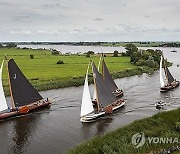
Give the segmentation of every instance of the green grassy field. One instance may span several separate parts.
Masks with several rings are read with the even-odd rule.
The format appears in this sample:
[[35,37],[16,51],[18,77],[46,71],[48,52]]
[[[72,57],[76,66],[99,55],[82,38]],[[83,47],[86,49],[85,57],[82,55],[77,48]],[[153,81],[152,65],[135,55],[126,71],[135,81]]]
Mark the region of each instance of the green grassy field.
[[[137,120],[130,124],[124,127],[118,129],[114,131],[101,136],[96,137],[72,149],[67,152],[69,154],[130,154],[143,153],[141,154],[148,153],[162,153],[162,150],[165,150],[168,154],[167,150],[168,148],[172,149],[173,145],[174,147],[179,146],[180,148],[180,143],[177,143],[177,138],[180,139],[180,108],[176,110],[163,112],[155,115],[151,117],[140,120]],[[131,140],[133,135],[137,133],[144,133],[145,135],[145,144],[140,147],[137,148],[133,145]],[[171,142],[166,140],[166,143],[160,142],[157,143],[157,139],[153,142],[148,142],[148,137],[168,138],[172,141]],[[176,139],[174,142],[175,137]]]
[[[46,50],[21,49],[14,49],[0,48],[0,61],[1,63],[4,58],[5,53],[6,54],[8,59],[12,58],[14,59],[21,70],[34,86],[39,90],[45,90],[49,89],[56,88],[71,86],[75,86],[82,85],[83,83],[85,73],[89,62],[89,58],[86,58],[85,55],[52,55],[50,51]],[[108,67],[111,72],[122,71],[129,69],[134,69],[137,67],[129,62],[129,57],[114,57],[108,56],[104,58],[106,62]],[[3,83],[5,87],[5,91],[7,95],[8,93],[8,87],[7,70],[6,65],[4,65],[3,74]],[[99,59],[99,55],[95,55],[90,58],[97,64],[98,64]],[[55,63],[59,60],[63,60],[65,64],[57,64]],[[30,59],[30,54],[34,54],[34,59]],[[77,80],[80,79],[80,81]]]

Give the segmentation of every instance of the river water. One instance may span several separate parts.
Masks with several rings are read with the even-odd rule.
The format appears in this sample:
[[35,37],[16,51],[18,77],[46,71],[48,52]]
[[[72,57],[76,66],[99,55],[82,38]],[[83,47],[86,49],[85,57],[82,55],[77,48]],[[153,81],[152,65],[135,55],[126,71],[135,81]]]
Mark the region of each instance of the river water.
[[65,45],[19,45],[17,46],[21,48],[26,47],[34,49],[38,49],[40,48],[45,49],[43,48],[48,49],[55,49],[61,52],[62,54],[69,53],[75,54],[76,53],[82,53],[90,51],[94,51],[96,53],[103,53],[101,52],[108,53],[112,53],[116,50],[120,52],[126,51],[125,50],[125,48],[121,46],[119,47],[111,47],[95,46],[81,46]]
[[[5,154],[50,154],[48,153],[59,154],[64,153],[69,149],[95,136],[114,130],[127,124],[135,120],[150,116],[161,111],[155,109],[154,103],[159,100],[162,100],[168,104],[165,108],[166,111],[180,107],[180,87],[166,93],[159,93],[159,73],[158,71],[151,75],[145,75],[129,77],[115,80],[118,86],[124,90],[124,96],[123,96],[127,103],[124,107],[111,115],[105,117],[93,123],[84,124],[80,122],[80,109],[83,87],[74,87],[52,90],[41,92],[44,97],[50,97],[53,101],[51,107],[41,110],[19,117],[0,122],[0,153]],[[176,66],[179,64],[180,52],[174,53],[170,52],[172,48],[164,48],[165,57],[167,57],[174,63],[170,70],[173,75],[176,79],[180,80],[180,67]],[[90,85],[91,95],[93,92],[93,85]],[[10,99],[8,96],[7,100],[10,104]]]

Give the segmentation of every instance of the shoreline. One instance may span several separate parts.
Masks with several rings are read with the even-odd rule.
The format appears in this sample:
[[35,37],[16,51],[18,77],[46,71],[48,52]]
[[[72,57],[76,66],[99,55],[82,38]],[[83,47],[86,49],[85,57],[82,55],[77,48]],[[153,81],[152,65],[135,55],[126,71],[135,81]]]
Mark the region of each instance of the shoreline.
[[[71,87],[75,87],[82,86],[84,83],[85,76],[78,76],[76,77],[71,78],[64,80],[56,80],[58,79],[53,80],[53,79],[49,81],[40,83],[42,82],[32,83],[32,84],[38,92],[39,91],[43,91],[55,89]],[[133,76],[138,75],[142,75],[143,73],[152,74],[157,70],[158,70],[157,68],[143,67],[135,67],[137,68],[130,69],[126,69],[122,71],[115,71],[111,72],[113,79],[118,79]],[[4,85],[5,97],[10,96],[9,87],[5,86]],[[93,82],[93,80],[92,75],[89,75],[89,84],[92,84]]]

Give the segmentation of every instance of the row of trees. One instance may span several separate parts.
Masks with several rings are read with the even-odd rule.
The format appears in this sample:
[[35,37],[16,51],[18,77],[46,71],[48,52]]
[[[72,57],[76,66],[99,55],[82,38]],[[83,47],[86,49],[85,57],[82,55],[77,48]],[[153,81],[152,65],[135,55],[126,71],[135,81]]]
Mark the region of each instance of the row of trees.
[[10,42],[11,43],[6,43],[4,46],[1,42],[0,44],[0,48],[5,48],[3,47],[10,48],[14,48],[18,46],[14,43]]
[[160,60],[161,54],[162,56],[162,51],[160,50],[154,50],[150,49],[144,50],[138,50],[138,48],[133,44],[127,44],[125,48],[126,49],[126,53],[123,54],[129,56],[130,56],[130,61],[134,64],[140,66],[145,66],[152,67],[156,68],[159,67]]

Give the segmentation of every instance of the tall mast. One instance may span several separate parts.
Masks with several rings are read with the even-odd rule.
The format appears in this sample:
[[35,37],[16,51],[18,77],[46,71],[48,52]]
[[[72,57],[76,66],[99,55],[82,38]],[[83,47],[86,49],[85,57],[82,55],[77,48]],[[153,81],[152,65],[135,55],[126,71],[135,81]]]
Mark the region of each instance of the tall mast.
[[164,87],[165,84],[164,81],[162,74],[162,68],[163,58],[161,54],[160,65],[160,83],[161,87]]
[[[100,73],[100,65],[102,56],[101,55],[99,61],[98,66],[98,70]],[[93,100],[95,100],[97,98],[95,90],[95,89],[94,87]]]
[[98,67],[98,71],[100,71],[100,65],[102,57],[102,55],[101,55],[99,60]]
[[164,55],[163,57],[164,65],[164,69],[167,82],[168,82],[168,78],[167,69],[166,62],[164,58]]
[[93,75],[94,84],[95,90],[94,88],[95,92],[94,90],[96,96],[97,104],[98,113],[100,111],[100,107],[98,98],[97,93],[97,89],[96,85],[95,74],[93,70],[92,61],[91,63]]
[[12,89],[10,81],[10,77],[9,73],[8,64],[6,56],[5,55],[7,69],[8,75],[8,80],[10,93],[11,98],[12,102],[12,108],[15,108],[14,97],[13,99]]

